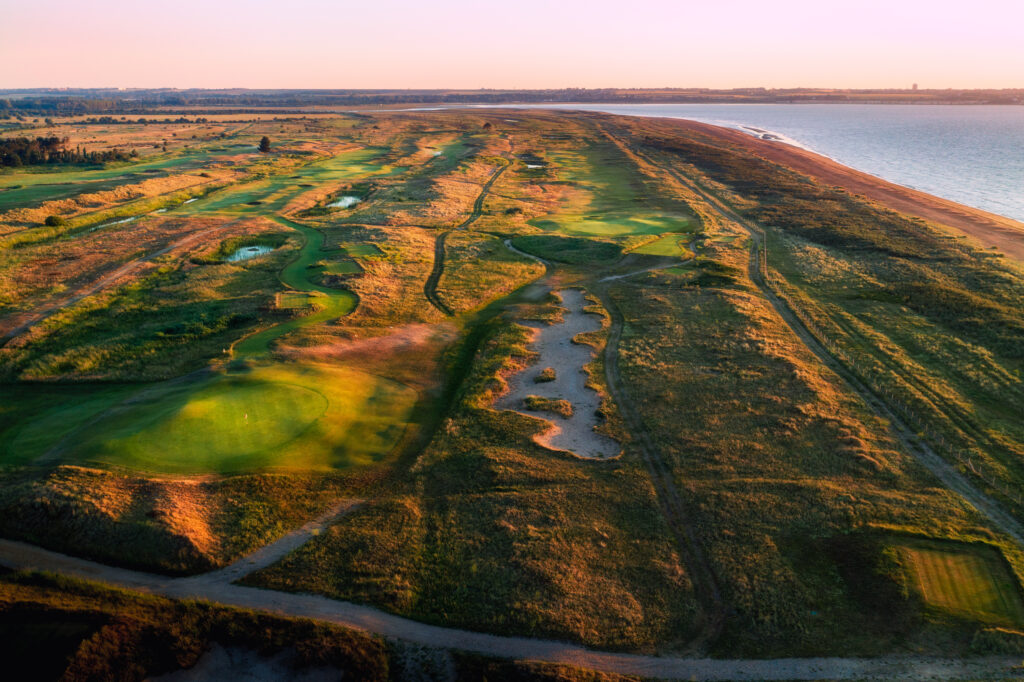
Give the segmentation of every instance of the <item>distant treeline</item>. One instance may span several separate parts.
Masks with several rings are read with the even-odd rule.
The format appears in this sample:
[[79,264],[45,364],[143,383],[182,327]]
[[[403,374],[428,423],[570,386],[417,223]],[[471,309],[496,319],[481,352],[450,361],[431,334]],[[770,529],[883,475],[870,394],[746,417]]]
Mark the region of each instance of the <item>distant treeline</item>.
[[54,164],[99,164],[111,161],[128,160],[137,156],[137,152],[133,150],[129,153],[119,150],[94,151],[90,152],[80,147],[72,149],[67,148],[68,138],[50,137],[39,137],[35,138],[20,137],[0,139],[0,167],[17,167],[31,165]]
[[205,117],[197,117],[190,119],[183,116],[176,118],[172,118],[168,117],[163,119],[149,118],[128,119],[127,117],[116,118],[112,116],[102,116],[100,117],[91,117],[81,120],[76,120],[75,123],[80,124],[84,123],[89,124],[160,124],[177,123],[181,124],[198,123],[206,123],[210,120]]
[[237,110],[253,107],[288,107],[434,104],[483,104],[585,102],[596,103],[791,102],[830,102],[1024,104],[1024,90],[884,90],[778,89],[750,88],[727,90],[697,89],[595,89],[568,88],[553,90],[175,90],[158,89],[125,91],[104,89],[60,90],[37,89],[0,91],[0,117],[23,115],[75,115],[99,113],[143,113],[161,108],[231,107]]

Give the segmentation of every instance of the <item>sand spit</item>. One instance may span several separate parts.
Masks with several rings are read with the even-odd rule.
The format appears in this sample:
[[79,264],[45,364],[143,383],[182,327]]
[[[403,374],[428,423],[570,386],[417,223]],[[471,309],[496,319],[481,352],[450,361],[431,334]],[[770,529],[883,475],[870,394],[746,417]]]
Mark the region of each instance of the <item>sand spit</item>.
[[[495,402],[494,409],[515,411],[525,415],[547,421],[551,427],[536,439],[539,444],[554,450],[566,451],[585,459],[607,459],[617,456],[621,451],[619,444],[594,430],[601,422],[598,412],[601,401],[599,394],[587,386],[588,376],[583,368],[594,358],[594,348],[571,341],[579,334],[599,330],[602,326],[596,316],[584,312],[586,300],[583,292],[577,289],[568,289],[556,292],[566,310],[562,322],[548,325],[536,323],[521,323],[536,330],[529,348],[539,354],[536,362],[508,379],[509,391]],[[551,413],[526,409],[524,402],[528,396],[537,396],[551,400],[566,400],[573,406],[572,416],[566,417]],[[538,382],[535,378],[546,368],[555,368],[555,380]]]

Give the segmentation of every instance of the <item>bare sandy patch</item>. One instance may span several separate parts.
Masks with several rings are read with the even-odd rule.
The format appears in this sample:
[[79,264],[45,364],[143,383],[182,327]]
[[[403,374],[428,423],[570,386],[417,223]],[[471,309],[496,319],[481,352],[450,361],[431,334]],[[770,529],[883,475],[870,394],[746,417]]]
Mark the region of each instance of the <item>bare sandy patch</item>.
[[[584,459],[610,459],[621,453],[621,447],[617,442],[595,430],[600,424],[601,395],[587,385],[588,377],[585,366],[593,360],[595,352],[591,346],[574,342],[577,335],[600,330],[603,325],[595,315],[584,312],[587,302],[583,292],[575,288],[556,292],[566,310],[561,321],[552,324],[520,323],[534,330],[534,337],[528,348],[537,353],[536,361],[523,370],[508,378],[509,391],[494,402],[494,409],[510,410],[548,422],[549,428],[535,439],[538,443],[553,450],[566,451]],[[527,399],[532,396],[552,401],[566,401],[573,407],[570,415],[555,415],[548,411],[532,410],[527,407]],[[555,371],[553,380],[537,382],[537,377],[552,367]]]

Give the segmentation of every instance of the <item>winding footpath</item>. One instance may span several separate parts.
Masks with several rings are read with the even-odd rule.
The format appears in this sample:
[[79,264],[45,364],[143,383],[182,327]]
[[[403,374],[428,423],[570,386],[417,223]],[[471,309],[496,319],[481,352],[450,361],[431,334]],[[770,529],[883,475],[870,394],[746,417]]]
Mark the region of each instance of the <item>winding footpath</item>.
[[268,547],[220,571],[198,576],[176,578],[111,567],[8,540],[0,540],[0,564],[16,570],[43,570],[173,599],[198,599],[225,606],[256,610],[288,617],[310,618],[427,647],[461,650],[482,655],[566,664],[604,672],[668,679],[723,680],[791,680],[932,679],[955,680],[1004,679],[1020,675],[1020,659],[1006,656],[957,659],[893,656],[881,658],[820,658],[753,660],[665,657],[594,651],[570,643],[521,637],[507,637],[429,625],[385,613],[373,608],[313,595],[278,592],[238,585],[230,582],[270,563],[298,546],[335,517],[321,518]]
[[495,170],[481,188],[481,191],[475,200],[471,214],[453,230],[443,232],[437,236],[435,242],[433,267],[424,285],[424,295],[431,304],[445,315],[451,317],[454,313],[449,306],[440,299],[437,290],[445,265],[445,245],[448,235],[453,231],[464,230],[474,223],[482,215],[483,205],[493,185],[505,170],[512,165],[511,152],[506,155],[507,163]]

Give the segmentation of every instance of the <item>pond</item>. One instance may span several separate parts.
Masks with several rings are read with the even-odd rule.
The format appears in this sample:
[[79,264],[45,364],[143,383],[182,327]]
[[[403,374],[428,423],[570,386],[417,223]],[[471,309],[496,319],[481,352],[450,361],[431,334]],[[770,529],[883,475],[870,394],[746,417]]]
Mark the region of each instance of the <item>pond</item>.
[[341,197],[337,200],[326,205],[330,207],[348,208],[360,202],[360,197],[348,195]]
[[273,251],[274,247],[266,245],[251,245],[238,248],[224,259],[225,262],[236,262],[251,259]]

